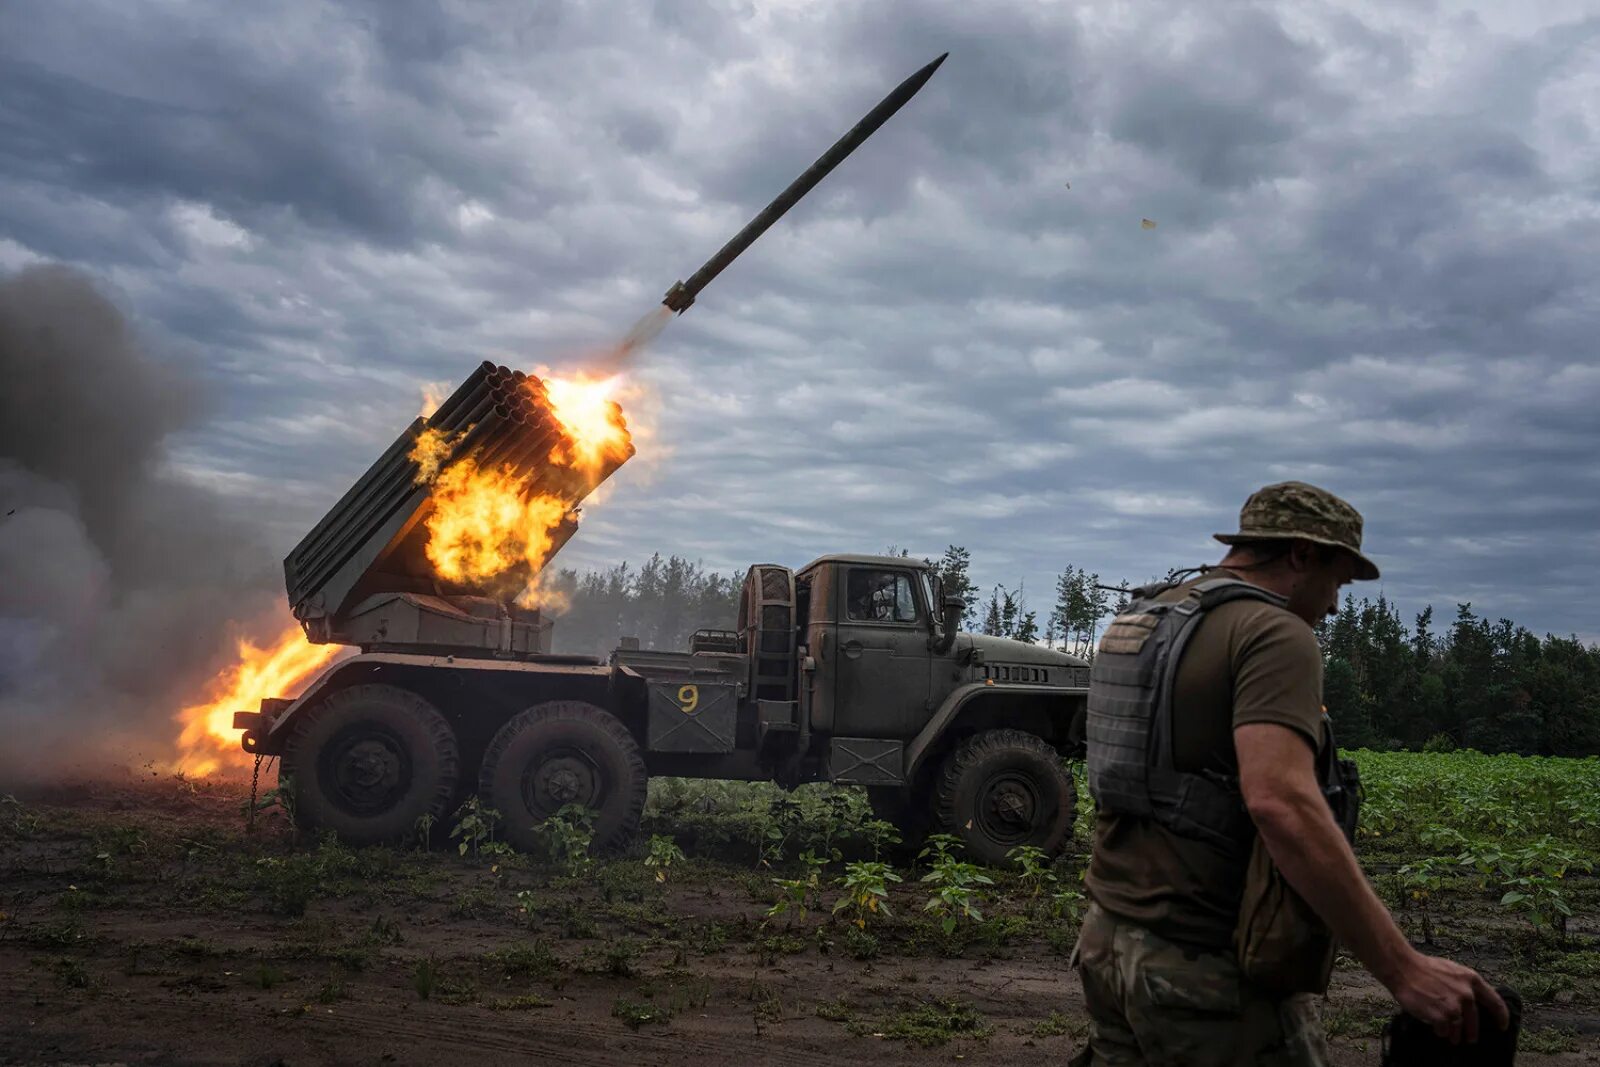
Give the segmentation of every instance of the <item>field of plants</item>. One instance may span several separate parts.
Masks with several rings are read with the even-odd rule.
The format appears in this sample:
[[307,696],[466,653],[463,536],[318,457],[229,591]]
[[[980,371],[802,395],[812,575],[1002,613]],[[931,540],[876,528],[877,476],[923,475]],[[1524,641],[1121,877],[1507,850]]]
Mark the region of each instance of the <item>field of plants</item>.
[[[1083,803],[1077,850],[1053,862],[1025,849],[1005,871],[975,866],[948,837],[908,850],[857,790],[671,780],[653,781],[643,834],[627,855],[591,858],[585,812],[568,809],[544,823],[540,855],[515,854],[498,839],[496,815],[469,801],[446,826],[421,826],[405,847],[355,849],[296,833],[275,792],[263,797],[251,820],[245,787],[152,776],[0,797],[0,1063],[470,1063],[547,1059],[591,1063],[808,1063],[1020,1062],[1069,1056],[1087,1029],[1078,985],[1065,966],[1085,900],[1080,883],[1092,814]],[[1357,752],[1367,791],[1360,852],[1373,880],[1416,942],[1466,960],[1521,991],[1529,1006],[1521,1063],[1600,1061],[1600,760]],[[1392,1008],[1382,988],[1344,959],[1323,1014],[1340,1064],[1376,1064],[1380,1024]]]

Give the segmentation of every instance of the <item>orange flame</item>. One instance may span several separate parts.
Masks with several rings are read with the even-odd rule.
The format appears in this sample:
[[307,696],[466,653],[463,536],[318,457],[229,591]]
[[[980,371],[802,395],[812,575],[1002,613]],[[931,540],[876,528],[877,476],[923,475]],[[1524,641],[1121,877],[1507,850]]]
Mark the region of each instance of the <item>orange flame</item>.
[[205,701],[182,709],[174,718],[182,725],[175,768],[187,774],[206,777],[226,767],[244,768],[252,758],[239,747],[240,732],[232,727],[232,714],[238,710],[257,711],[262,698],[295,696],[310,681],[314,674],[345,649],[335,645],[314,645],[307,641],[297,623],[290,623],[269,645],[262,647],[243,637],[237,643],[237,661],[218,673],[208,687]]
[[625,461],[630,453],[630,438],[620,405],[613,398],[621,384],[621,375],[594,378],[581,374],[571,378],[545,376],[544,382],[552,412],[570,439],[552,451],[551,462],[583,471],[592,485],[598,481],[600,473],[607,463],[615,464]]
[[[554,548],[556,532],[564,522],[572,521],[577,500],[547,493],[530,493],[527,478],[508,467],[481,467],[473,455],[447,462],[457,440],[433,428],[420,433],[410,456],[418,465],[417,481],[432,484],[426,555],[439,576],[449,581],[479,586],[525,562],[529,567],[530,582],[517,598],[519,605],[560,608],[559,596],[539,587],[538,575]],[[607,467],[622,463],[631,455],[631,440],[621,407],[613,397],[620,387],[620,375],[598,378],[580,375],[573,377],[545,376],[539,402],[547,405],[564,432],[548,458],[551,463],[581,473],[588,490],[600,483]],[[537,395],[539,379],[531,379],[529,388]]]
[[469,456],[450,465],[433,480],[433,510],[427,520],[429,536],[425,552],[439,575],[446,580],[471,584],[482,582],[526,561],[536,573],[544,564],[553,544],[553,535],[570,509],[560,498],[539,494],[523,498],[524,482],[509,469],[483,469]]

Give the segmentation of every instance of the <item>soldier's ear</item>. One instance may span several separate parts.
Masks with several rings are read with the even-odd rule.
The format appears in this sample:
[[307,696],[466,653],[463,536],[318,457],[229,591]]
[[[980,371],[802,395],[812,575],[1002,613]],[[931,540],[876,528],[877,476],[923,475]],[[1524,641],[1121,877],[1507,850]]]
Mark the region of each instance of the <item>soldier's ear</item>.
[[1296,539],[1292,542],[1287,557],[1291,569],[1297,572],[1303,572],[1314,569],[1321,561],[1320,546],[1309,541]]

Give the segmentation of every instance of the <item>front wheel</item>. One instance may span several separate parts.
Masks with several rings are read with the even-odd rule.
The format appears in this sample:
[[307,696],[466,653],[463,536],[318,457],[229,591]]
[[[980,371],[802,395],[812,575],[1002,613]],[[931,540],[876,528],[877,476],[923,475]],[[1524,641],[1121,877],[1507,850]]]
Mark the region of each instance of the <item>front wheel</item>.
[[331,828],[341,840],[358,845],[395,842],[418,829],[418,821],[426,816],[438,821],[447,814],[459,773],[457,741],[447,721],[431,704],[413,692],[389,685],[360,685],[336,691],[304,711],[293,725],[282,755],[279,784],[288,783],[297,823],[306,828]]
[[541,844],[535,826],[571,803],[595,812],[590,851],[598,853],[619,851],[637,834],[647,791],[647,772],[637,743],[620,721],[600,707],[582,701],[551,701],[529,708],[506,723],[491,741],[480,768],[479,793],[483,802],[501,814],[506,840],[520,850],[533,851]]
[[1006,865],[1010,849],[1024,845],[1037,846],[1054,858],[1070,843],[1076,812],[1076,792],[1073,780],[1055,749],[1036,735],[1010,729],[991,729],[965,739],[946,757],[938,778],[936,811],[941,830],[959,838],[972,861],[991,866]]

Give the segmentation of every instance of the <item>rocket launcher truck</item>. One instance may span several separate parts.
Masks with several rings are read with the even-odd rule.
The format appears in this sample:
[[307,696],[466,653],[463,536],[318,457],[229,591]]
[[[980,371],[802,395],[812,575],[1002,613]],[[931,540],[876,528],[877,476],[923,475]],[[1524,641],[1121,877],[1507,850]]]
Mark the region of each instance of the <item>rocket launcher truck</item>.
[[[965,606],[925,563],[901,557],[825,554],[797,570],[770,562],[749,567],[732,627],[696,631],[687,650],[644,649],[627,639],[606,658],[551,653],[552,622],[516,595],[576,530],[578,505],[632,454],[630,444],[595,470],[557,463],[563,432],[539,379],[485,362],[430,417],[415,420],[284,560],[290,606],[311,642],[356,645],[360,653],[332,664],[295,699],[269,699],[234,716],[246,752],[278,759],[279,780],[302,826],[328,828],[352,843],[395,841],[441,822],[471,795],[500,814],[502,837],[516,847],[535,846],[537,825],[570,803],[594,813],[592,848],[615,851],[637,832],[650,775],[858,785],[910,843],[932,830],[957,835],[976,861],[998,864],[1019,844],[1057,853],[1070,841],[1077,796],[1064,760],[1081,753],[1089,668],[1086,661],[1049,648],[958,631]],[[540,557],[485,580],[449,580],[428,556],[428,521],[437,501],[423,461],[445,468],[465,460],[514,475],[523,492],[553,498],[565,509]],[[663,303],[681,314],[714,276],[922,87],[943,56],[900,85]]]

